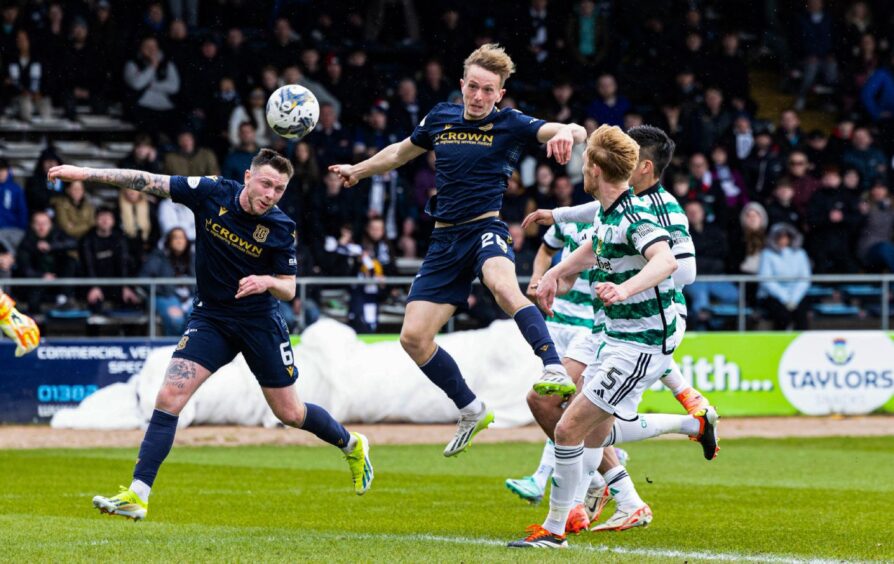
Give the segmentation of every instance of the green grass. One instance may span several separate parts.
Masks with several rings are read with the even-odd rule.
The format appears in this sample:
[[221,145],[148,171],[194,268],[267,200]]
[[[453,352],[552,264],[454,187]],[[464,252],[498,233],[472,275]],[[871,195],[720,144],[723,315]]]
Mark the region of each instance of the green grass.
[[629,470],[656,517],[650,528],[619,533],[586,534],[571,538],[571,551],[511,551],[498,544],[519,537],[527,524],[543,521],[548,507],[525,505],[504,488],[503,479],[530,473],[542,448],[536,444],[480,445],[456,459],[443,459],[440,446],[373,446],[376,477],[372,490],[361,499],[353,495],[346,466],[334,448],[285,447],[175,448],[163,468],[152,496],[148,520],[139,523],[98,514],[89,503],[93,494],[116,494],[119,483],[127,486],[136,452],[132,449],[95,449],[0,451],[0,561],[292,561],[538,561],[558,559],[640,562],[693,562],[716,558],[762,561],[777,558],[894,560],[891,511],[894,507],[894,437],[849,439],[726,440],[719,458],[709,464],[701,458],[699,446],[682,440],[632,444]]

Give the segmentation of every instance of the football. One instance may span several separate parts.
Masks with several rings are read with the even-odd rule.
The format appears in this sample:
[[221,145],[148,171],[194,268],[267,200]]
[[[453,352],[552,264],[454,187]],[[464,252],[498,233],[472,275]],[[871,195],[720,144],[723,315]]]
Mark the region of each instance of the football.
[[272,93],[266,104],[266,119],[271,129],[280,136],[291,139],[300,139],[307,135],[315,126],[318,120],[320,110],[318,101],[311,91],[302,86],[293,84],[282,86]]

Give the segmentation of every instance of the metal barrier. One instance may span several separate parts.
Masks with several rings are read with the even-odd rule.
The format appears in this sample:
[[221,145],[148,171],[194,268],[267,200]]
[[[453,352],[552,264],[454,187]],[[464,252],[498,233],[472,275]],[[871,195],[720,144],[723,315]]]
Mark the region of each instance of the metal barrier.
[[[857,275],[815,275],[808,277],[764,277],[753,275],[716,275],[698,276],[696,282],[729,282],[737,285],[738,291],[737,318],[737,331],[745,332],[747,323],[746,306],[746,285],[770,281],[789,282],[806,280],[814,284],[832,284],[836,285],[863,284],[880,285],[880,329],[889,331],[890,301],[891,284],[894,279],[894,274],[859,274]],[[195,278],[133,278],[70,278],[64,279],[18,278],[0,279],[0,287],[72,287],[95,286],[137,286],[148,287],[149,338],[156,338],[156,307],[155,300],[158,286],[175,285],[195,285]],[[344,277],[319,277],[297,278],[297,296],[306,304],[308,286],[334,286],[338,287],[377,284],[387,286],[409,286],[414,280],[413,276],[399,276],[373,280],[364,278]],[[525,288],[531,277],[523,276],[518,279],[521,286]],[[448,325],[448,331],[453,331],[453,319]],[[481,284],[476,278],[474,284]]]

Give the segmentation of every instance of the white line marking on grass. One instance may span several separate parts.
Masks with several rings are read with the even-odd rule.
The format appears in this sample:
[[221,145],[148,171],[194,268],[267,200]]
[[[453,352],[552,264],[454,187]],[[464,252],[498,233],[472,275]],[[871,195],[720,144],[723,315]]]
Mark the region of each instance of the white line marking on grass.
[[[701,560],[731,562],[752,562],[776,564],[818,564],[863,563],[869,561],[846,558],[834,559],[790,556],[768,553],[754,553],[718,552],[694,550],[690,551],[664,548],[638,548],[618,546],[594,545],[574,541],[567,550],[627,556],[662,558],[678,560]],[[506,547],[506,541],[489,538],[435,535],[429,534],[365,533],[347,531],[343,532],[311,530],[305,530],[304,534],[311,533],[319,538],[405,542],[427,542],[498,547]],[[222,538],[213,540],[217,544],[230,544],[249,540],[254,543],[266,542],[280,544],[288,540],[280,535],[236,534],[231,533]],[[111,544],[110,539],[95,539],[86,541],[59,540],[33,543],[28,546],[48,547],[61,545],[88,546],[96,547]],[[128,544],[153,544],[156,539],[127,539]],[[203,532],[208,535],[216,527],[211,527]]]
[[[576,543],[568,545],[570,550],[580,550],[588,552],[677,559],[696,559],[735,562],[756,562],[778,564],[836,564],[842,562],[842,559],[802,558],[764,553],[760,553],[753,555],[741,553],[678,550],[657,548],[632,548],[617,546],[595,545]],[[421,534],[404,534],[346,533],[342,534],[325,533],[320,536],[348,536],[353,539],[362,538],[373,540],[417,541],[463,544],[472,544],[484,546],[506,546],[506,542],[485,538],[456,537]]]

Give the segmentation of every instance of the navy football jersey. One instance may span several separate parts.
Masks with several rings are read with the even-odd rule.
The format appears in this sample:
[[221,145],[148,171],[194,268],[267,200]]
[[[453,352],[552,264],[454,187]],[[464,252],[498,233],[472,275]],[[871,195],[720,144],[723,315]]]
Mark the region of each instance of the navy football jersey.
[[463,115],[463,106],[459,104],[440,103],[435,106],[416,128],[410,138],[413,144],[436,153],[436,182],[437,194],[430,199],[425,211],[437,220],[453,223],[464,221],[490,211],[499,211],[502,206],[502,197],[510,177],[525,147],[536,142],[536,134],[545,121],[525,115],[516,110],[494,110],[491,114],[481,120],[466,120]]
[[228,314],[267,314],[277,306],[277,300],[268,292],[235,299],[240,279],[250,275],[297,275],[295,223],[275,205],[263,215],[251,215],[244,211],[238,201],[243,184],[218,177],[193,177],[171,176],[170,187],[172,201],[188,206],[194,212],[196,227],[195,253],[197,286],[196,305],[208,310]]

